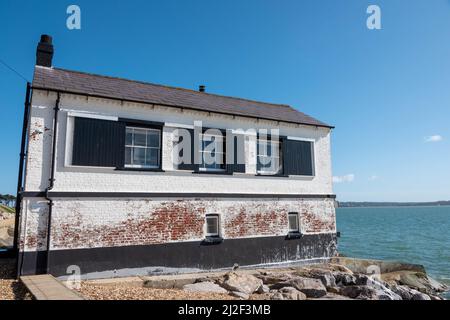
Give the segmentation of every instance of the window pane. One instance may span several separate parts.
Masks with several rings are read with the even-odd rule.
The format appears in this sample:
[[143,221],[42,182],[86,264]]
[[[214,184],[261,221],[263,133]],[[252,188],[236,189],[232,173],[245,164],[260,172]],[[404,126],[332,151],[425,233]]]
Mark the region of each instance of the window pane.
[[126,147],[125,150],[125,164],[131,164],[132,152],[132,148],[130,147]]
[[137,146],[146,146],[146,130],[142,129],[134,129],[134,145]]
[[147,133],[147,146],[149,147],[153,147],[158,148],[160,143],[160,132],[155,130],[149,130]]
[[126,128],[126,145],[132,145],[133,129],[131,128]]
[[265,142],[261,141],[259,142],[258,143],[258,154],[261,155],[267,155],[267,144]]
[[292,231],[297,231],[299,230],[298,223],[298,214],[294,213],[290,214],[289,215],[289,230]]
[[144,165],[145,163],[145,148],[133,148],[133,164],[136,165]]
[[146,166],[158,166],[159,162],[159,149],[149,148],[150,149],[146,149]]
[[210,136],[203,136],[202,139],[202,150],[203,150],[208,146],[213,143],[214,143],[214,137]]
[[218,235],[218,217],[214,216],[211,216],[206,218],[207,228],[207,234],[210,235]]

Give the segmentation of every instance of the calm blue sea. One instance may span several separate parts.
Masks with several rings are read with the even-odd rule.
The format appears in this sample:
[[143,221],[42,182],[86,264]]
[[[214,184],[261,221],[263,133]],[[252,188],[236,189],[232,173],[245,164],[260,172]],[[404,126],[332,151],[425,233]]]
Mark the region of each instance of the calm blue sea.
[[337,208],[337,229],[341,232],[341,236],[338,240],[339,252],[346,256],[400,261],[424,265],[428,273],[437,280],[450,284],[450,206],[437,206],[433,207],[391,207],[369,208]]

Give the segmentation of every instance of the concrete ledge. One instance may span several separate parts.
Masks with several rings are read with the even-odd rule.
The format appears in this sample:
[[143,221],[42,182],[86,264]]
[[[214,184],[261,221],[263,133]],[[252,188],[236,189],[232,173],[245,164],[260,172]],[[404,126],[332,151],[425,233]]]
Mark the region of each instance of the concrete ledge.
[[388,261],[368,259],[361,259],[345,257],[335,257],[330,260],[331,264],[332,263],[344,265],[352,271],[356,273],[361,273],[365,274],[372,273],[374,266],[379,268],[380,274],[389,273],[399,271],[410,271],[417,272],[426,273],[425,269],[422,265],[405,263],[393,261]]
[[71,290],[65,286],[59,281],[49,274],[44,275],[24,276],[20,277],[21,282],[25,285],[32,295],[36,300],[85,300],[82,296],[76,292]]

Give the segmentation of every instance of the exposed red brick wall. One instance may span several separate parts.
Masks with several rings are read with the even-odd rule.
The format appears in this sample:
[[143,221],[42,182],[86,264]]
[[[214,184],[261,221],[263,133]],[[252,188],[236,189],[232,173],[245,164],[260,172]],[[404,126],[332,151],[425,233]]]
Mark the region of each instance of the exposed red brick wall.
[[[198,241],[204,239],[205,217],[207,213],[220,213],[221,234],[225,239],[249,237],[286,235],[288,231],[288,212],[295,211],[300,213],[300,224],[302,232],[309,233],[335,232],[334,206],[332,200],[319,199],[315,200],[226,199],[214,199],[202,200],[198,199],[160,200],[90,200],[55,200],[52,219],[52,249],[81,248],[156,244],[181,241]],[[35,248],[45,248],[46,234],[46,213],[41,214],[34,213],[39,221],[28,222],[27,234],[24,238],[28,250]]]

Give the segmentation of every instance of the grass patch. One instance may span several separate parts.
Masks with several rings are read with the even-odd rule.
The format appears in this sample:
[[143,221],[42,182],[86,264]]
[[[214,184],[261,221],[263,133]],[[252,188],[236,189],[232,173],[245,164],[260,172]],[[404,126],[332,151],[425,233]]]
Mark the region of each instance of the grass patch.
[[0,205],[0,210],[2,210],[9,213],[15,213],[15,209],[13,208],[8,207],[3,205]]

